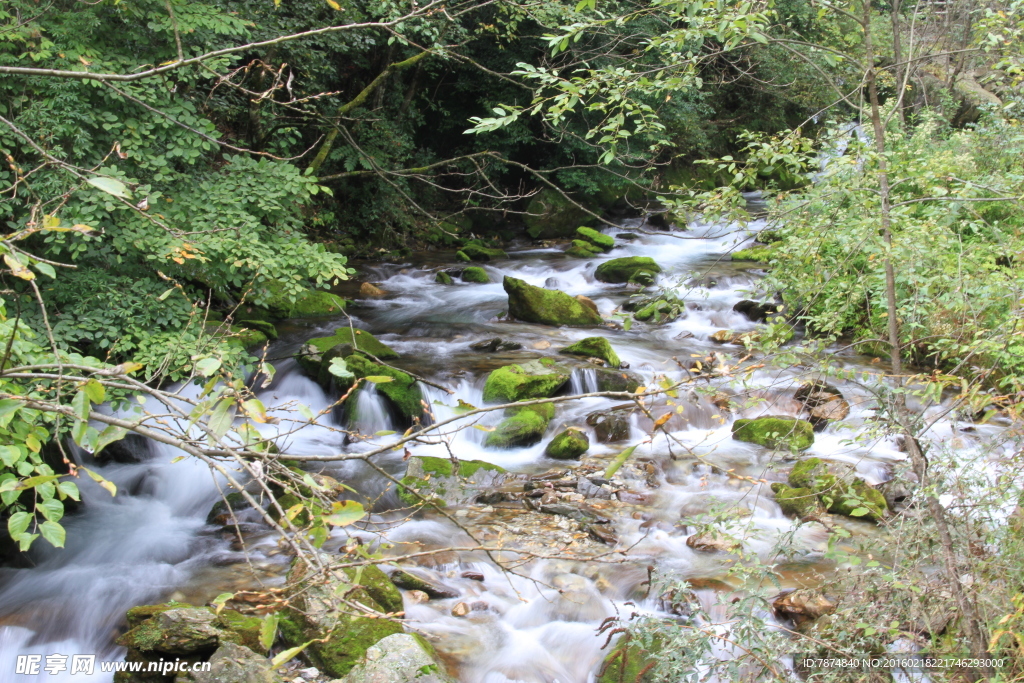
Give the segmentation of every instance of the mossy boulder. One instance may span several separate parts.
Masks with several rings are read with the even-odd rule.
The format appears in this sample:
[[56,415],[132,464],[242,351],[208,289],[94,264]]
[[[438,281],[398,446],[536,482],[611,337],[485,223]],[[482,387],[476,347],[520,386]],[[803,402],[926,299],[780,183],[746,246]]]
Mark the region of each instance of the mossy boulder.
[[661,268],[653,259],[648,257],[634,256],[612,259],[599,265],[595,272],[595,278],[601,282],[616,283],[639,282],[645,284],[651,282],[658,273],[662,272]]
[[602,320],[599,314],[573,297],[559,290],[550,290],[531,285],[522,280],[505,276],[503,282],[503,286],[509,298],[509,312],[512,317],[522,321],[549,325],[585,326],[601,324]]
[[569,428],[557,435],[546,447],[545,454],[551,458],[561,460],[572,460],[577,459],[589,449],[589,438],[585,433],[575,428]]
[[451,277],[447,272],[443,271],[439,271],[435,276],[435,283],[450,285],[454,283]]
[[817,495],[829,512],[876,521],[883,519],[887,512],[887,504],[883,493],[867,484],[862,478],[856,476],[852,467],[837,463],[828,463],[818,458],[808,458],[796,464],[791,471],[789,477],[789,486],[811,490]]
[[400,414],[409,420],[420,417],[423,411],[422,402],[422,395],[416,380],[409,375],[399,370],[372,362],[360,354],[354,354],[345,358],[345,362],[349,371],[357,378],[380,376],[393,378],[391,382],[382,382],[375,385],[377,389]]
[[564,197],[561,193],[546,187],[534,197],[527,206],[527,213],[524,218],[528,234],[535,239],[567,238],[573,236],[577,227],[583,224],[593,223],[596,219]]
[[795,488],[780,482],[771,484],[771,489],[775,494],[775,498],[784,514],[801,518],[824,510],[814,490],[807,488]]
[[[337,595],[382,612],[398,612],[379,603],[373,593],[381,594],[380,590],[371,588],[370,584],[379,582],[381,586],[390,582],[379,569],[375,572],[365,567],[340,569],[324,576],[308,577],[309,568],[303,560],[296,559],[288,576],[289,585],[302,587],[294,595],[289,607],[282,613],[279,628],[283,638],[291,647],[313,641],[303,653],[319,669],[333,677],[344,676],[365,657],[367,649],[388,636],[404,632],[399,623],[385,619],[371,619],[349,613],[351,609],[340,606]],[[395,597],[396,590],[392,584],[387,599],[390,607],[401,606],[401,600]],[[324,564],[330,564],[330,557],[323,554]]]
[[774,449],[787,450],[797,452],[810,448],[814,442],[814,434],[813,427],[809,422],[785,416],[766,416],[753,419],[740,419],[735,421],[732,427],[732,435],[735,440],[753,443]]
[[549,423],[551,411],[542,409],[538,410],[539,406],[525,406],[517,409],[510,409],[511,413],[506,412],[506,417],[487,437],[484,444],[487,448],[506,449],[531,446],[541,441]]
[[567,383],[571,373],[546,357],[540,360],[506,366],[492,371],[486,381],[483,393],[484,400],[493,403],[510,403],[530,399],[547,398],[551,396]]
[[460,251],[467,256],[473,261],[487,261],[499,259],[508,259],[507,253],[500,249],[489,248],[479,241],[470,241],[465,244]]
[[606,252],[614,248],[615,243],[615,239],[592,228],[581,226],[575,231],[579,237],[592,245],[597,251]]
[[464,251],[460,250],[456,252],[456,258],[461,261],[468,262],[472,260]]
[[451,459],[422,456],[416,456],[409,459],[406,473],[401,480],[397,490],[400,500],[407,505],[412,506],[419,504],[425,499],[438,506],[468,502],[480,492],[494,487],[503,481],[506,473],[503,468],[483,461],[473,460],[459,460],[457,472]]
[[621,361],[606,338],[596,336],[583,339],[561,350],[560,353],[570,355],[598,358],[604,360],[608,367],[617,369],[621,365]]
[[491,279],[483,268],[475,266],[464,268],[461,278],[464,282],[477,283],[490,283]]
[[336,314],[344,310],[346,302],[340,297],[329,292],[318,290],[303,290],[297,293],[289,291],[283,282],[272,281],[267,283],[262,297],[258,296],[252,299],[254,304],[243,306],[239,317],[258,320],[274,320],[291,318],[318,317]]
[[571,245],[565,251],[566,255],[575,258],[589,258],[597,254],[601,253],[601,249],[584,240],[577,239],[572,241]]
[[332,336],[312,338],[306,342],[322,354],[340,344],[347,344],[357,351],[363,351],[382,360],[390,360],[399,358],[399,354],[390,347],[376,339],[373,335],[364,330],[350,328],[346,326],[337,329]]
[[246,327],[235,325],[231,325],[230,330],[231,336],[229,342],[248,349],[266,344],[268,341],[268,336],[261,330],[250,327]]
[[421,635],[402,633],[388,636],[369,648],[365,656],[339,683],[457,683],[445,671],[434,649]]
[[772,247],[762,246],[758,246],[736,251],[731,254],[731,260],[737,261],[767,262],[771,260],[773,252]]

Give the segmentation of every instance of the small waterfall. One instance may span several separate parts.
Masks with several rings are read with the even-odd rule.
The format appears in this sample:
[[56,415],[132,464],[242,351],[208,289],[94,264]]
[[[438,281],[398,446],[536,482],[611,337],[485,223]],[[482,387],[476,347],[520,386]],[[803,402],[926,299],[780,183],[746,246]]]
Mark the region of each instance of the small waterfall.
[[595,368],[577,368],[572,371],[570,378],[570,392],[572,395],[599,392],[597,377],[597,373]]
[[358,390],[353,420],[354,425],[359,432],[365,435],[371,435],[383,431],[391,431],[394,427],[389,409],[383,396],[379,393],[375,384],[368,382]]

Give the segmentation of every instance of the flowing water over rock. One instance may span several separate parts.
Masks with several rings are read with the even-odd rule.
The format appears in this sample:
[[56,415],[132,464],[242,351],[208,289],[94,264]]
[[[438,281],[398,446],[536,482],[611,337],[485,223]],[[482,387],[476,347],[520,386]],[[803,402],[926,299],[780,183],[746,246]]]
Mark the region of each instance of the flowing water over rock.
[[[794,532],[794,521],[782,513],[768,484],[784,480],[778,453],[732,439],[732,420],[766,414],[799,416],[802,407],[792,396],[805,377],[800,368],[768,366],[743,379],[722,378],[713,383],[724,396],[743,393],[763,400],[735,415],[693,391],[678,402],[683,408],[665,425],[698,459],[661,435],[647,439],[652,420],[632,410],[613,411],[623,400],[593,397],[560,403],[540,444],[497,451],[483,446],[489,432],[503,417],[496,411],[473,419],[482,429],[445,430],[445,443],[409,445],[412,455],[487,461],[519,474],[539,475],[553,469],[550,498],[534,511],[517,502],[481,502],[447,508],[463,529],[441,514],[425,512],[409,520],[392,510],[402,505],[389,482],[359,460],[328,465],[323,472],[354,487],[375,512],[370,529],[336,533],[324,549],[337,550],[352,532],[375,544],[383,533],[392,555],[485,543],[553,558],[523,563],[514,574],[502,571],[481,551],[448,551],[422,556],[416,571],[459,597],[425,600],[416,591],[405,593],[408,626],[425,635],[464,682],[584,683],[592,680],[607,650],[597,629],[607,617],[660,609],[647,585],[649,564],[674,577],[713,584],[732,563],[730,554],[702,550],[694,538],[699,516],[721,508],[735,509],[745,550],[778,567],[783,586],[800,587],[816,581],[828,535],[822,525],[801,524],[794,534],[795,559],[776,558],[778,539]],[[388,294],[352,309],[356,322],[402,354],[394,363],[455,392],[419,385],[436,421],[458,416],[458,401],[480,407],[486,373],[500,366],[546,357],[575,368],[564,391],[572,396],[600,389],[599,369],[557,351],[594,334],[605,336],[639,383],[686,379],[693,358],[733,365],[745,351],[710,339],[716,331],[750,332],[759,326],[733,310],[735,302],[755,296],[760,275],[755,264],[730,262],[728,255],[761,227],[692,224],[686,232],[657,233],[637,220],[622,225],[640,236],[592,259],[571,259],[555,248],[512,249],[508,260],[485,262],[490,284],[436,284],[435,270],[455,263],[367,264],[362,273]],[[34,566],[0,571],[0,681],[33,680],[12,674],[16,654],[94,653],[107,660],[121,659],[125,651],[112,643],[128,607],[172,598],[201,605],[220,593],[255,586],[249,562],[265,585],[281,584],[289,559],[269,532],[254,524],[240,543],[233,533],[206,521],[220,484],[204,466],[168,447],[151,443],[137,463],[96,465],[119,489],[116,499],[85,479],[83,510],[67,520],[68,547],[62,551],[33,549]],[[592,275],[602,261],[625,256],[652,256],[663,268],[662,281],[690,282],[682,316],[662,325],[557,328],[504,320],[508,300],[501,283],[505,275],[590,298],[607,321],[636,287],[599,283]],[[874,396],[860,384],[837,383],[850,407],[848,417],[821,430],[805,455],[851,464],[870,485],[886,480],[891,466],[904,458],[893,439],[853,440],[873,418]],[[345,437],[345,416],[332,413],[281,442],[282,453],[317,454],[367,450],[395,438],[396,421],[373,384],[358,393],[352,417],[356,438]],[[287,359],[261,397],[268,408],[307,405],[316,413],[334,400]],[[551,459],[544,453],[548,441],[569,426],[587,432],[591,447],[578,463]],[[307,339],[349,324],[340,319],[286,328],[270,356],[288,356]],[[966,450],[999,428],[987,425],[966,436],[948,419],[935,426],[935,439],[958,439]],[[617,473],[620,491],[594,480],[625,446],[638,444],[632,459]],[[837,351],[834,365],[878,373],[879,364]],[[472,344],[497,337],[518,343],[522,348],[488,353],[469,348]],[[400,479],[406,467],[400,452],[376,456],[376,464]],[[618,438],[600,438],[593,415],[618,415]],[[600,524],[550,512],[585,501]],[[858,538],[876,533],[870,522],[836,518]],[[588,562],[572,559],[614,550],[626,551],[622,562]],[[41,674],[36,681],[87,681],[86,677]],[[695,596],[710,607],[717,593],[701,588]],[[96,673],[90,680],[111,681],[111,674]]]

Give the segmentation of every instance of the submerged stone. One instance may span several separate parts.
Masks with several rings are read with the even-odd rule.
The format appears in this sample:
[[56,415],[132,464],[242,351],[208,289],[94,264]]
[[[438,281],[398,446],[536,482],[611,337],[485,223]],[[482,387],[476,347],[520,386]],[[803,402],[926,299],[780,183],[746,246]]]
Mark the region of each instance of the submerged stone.
[[646,257],[633,256],[613,259],[600,264],[595,272],[595,278],[600,281],[608,283],[621,283],[634,282],[647,283],[652,282],[654,277],[663,270],[653,259]]
[[600,358],[606,362],[610,368],[618,368],[621,362],[608,340],[603,337],[596,336],[583,339],[561,350],[560,353],[564,354],[588,357]]
[[603,321],[598,313],[564,292],[536,287],[516,278],[505,276],[502,284],[509,298],[509,314],[519,320],[541,324],[579,326],[598,325]]
[[740,419],[735,421],[732,427],[733,438],[739,441],[754,443],[768,448],[795,451],[802,451],[811,447],[814,442],[814,433],[812,425],[806,421],[784,416],[766,416],[753,419]]
[[456,504],[471,501],[480,491],[492,489],[503,480],[506,472],[503,468],[483,461],[471,460],[459,460],[457,472],[450,459],[424,456],[413,456],[409,461],[406,473],[401,480],[397,491],[402,502],[410,506],[422,503],[424,499],[436,505]]

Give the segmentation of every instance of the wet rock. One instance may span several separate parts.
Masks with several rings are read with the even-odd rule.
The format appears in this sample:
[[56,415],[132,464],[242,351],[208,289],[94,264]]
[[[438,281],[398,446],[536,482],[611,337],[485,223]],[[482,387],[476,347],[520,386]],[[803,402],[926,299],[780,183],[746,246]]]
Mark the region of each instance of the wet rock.
[[455,683],[455,679],[448,675],[432,647],[419,635],[402,633],[387,636],[368,648],[364,656],[339,683]]
[[614,236],[618,239],[623,239],[629,241],[634,240],[640,237],[636,234],[631,232],[626,232],[622,233],[619,233]]
[[[295,559],[288,577],[289,585],[302,587],[292,598],[288,608],[282,613],[279,625],[280,633],[287,644],[294,647],[312,641],[304,652],[306,658],[319,669],[334,677],[344,677],[364,656],[369,648],[385,637],[402,632],[401,624],[385,619],[371,619],[353,614],[339,604],[337,596],[344,595],[347,599],[384,613],[402,611],[402,602],[400,594],[384,573],[377,567],[370,565],[358,569],[350,568],[327,573],[322,576],[311,576],[309,566],[301,559]],[[320,556],[324,564],[330,564],[331,558],[325,553]]]
[[399,358],[398,353],[366,331],[345,326],[337,329],[332,336],[324,337],[317,337],[308,340],[302,354],[297,358],[300,366],[311,378],[318,379],[325,354],[338,347],[350,347],[350,351],[344,355],[349,355],[352,350],[363,351],[385,361]]
[[673,297],[648,297],[637,302],[640,306],[636,308],[633,316],[635,320],[657,324],[664,324],[675,320],[681,316],[685,316],[685,309],[681,301]]
[[809,515],[814,515],[825,512],[814,490],[807,488],[795,488],[777,481],[770,486],[775,495],[776,500],[784,514],[791,515],[801,519]]
[[738,335],[729,330],[719,330],[708,337],[712,341],[721,344],[729,344],[738,342]]
[[213,524],[223,526],[232,524],[232,511],[234,514],[234,519],[240,518],[240,513],[252,507],[241,492],[236,492],[228,494],[225,498],[216,502],[211,509],[206,520],[207,524]]
[[505,276],[503,286],[509,298],[509,314],[519,320],[541,324],[578,326],[599,325],[602,321],[600,315],[571,296],[558,290],[548,290],[530,285],[522,280]]
[[461,573],[461,578],[477,581],[484,581],[485,577],[483,573],[471,571],[466,571]]
[[835,463],[830,464],[818,458],[809,458],[796,464],[789,474],[789,485],[795,488],[804,488],[812,490],[830,513],[877,521],[883,519],[887,513],[887,503],[882,493],[869,485],[862,479],[856,476],[852,467]]
[[247,648],[231,643],[225,643],[218,648],[209,659],[211,670],[191,673],[188,677],[178,676],[192,683],[280,683],[284,680],[273,671],[271,661]]
[[615,242],[613,238],[588,227],[578,227],[576,233],[579,237],[590,244],[599,251],[606,252],[614,248]]
[[449,285],[453,284],[452,278],[447,272],[443,271],[439,271],[435,277],[435,282],[441,284]]
[[111,443],[95,454],[96,462],[103,463],[114,462],[128,464],[143,462],[148,459],[151,453],[150,448],[150,441],[141,435],[129,432],[121,439]]
[[459,597],[460,593],[454,589],[435,582],[430,581],[410,572],[400,569],[398,569],[390,574],[390,579],[395,586],[403,589],[421,591],[427,594],[430,598],[437,599],[447,599]]
[[480,267],[472,266],[464,269],[460,278],[465,282],[486,284],[492,281],[484,269]]
[[594,509],[582,504],[576,504],[561,502],[550,504],[541,504],[537,509],[542,513],[567,517],[581,523],[606,523],[609,521],[606,516]]
[[469,345],[470,349],[483,352],[493,352],[517,350],[522,349],[522,344],[510,341],[506,341],[498,337],[480,341]]
[[610,524],[591,524],[586,527],[587,534],[595,540],[613,547],[618,543],[618,539]]
[[598,336],[583,339],[569,346],[562,349],[559,353],[570,355],[599,358],[606,362],[610,368],[618,368],[621,362],[611,345],[606,338]]
[[641,380],[633,374],[616,370],[606,368],[596,370],[598,391],[606,392],[609,391],[633,393],[641,384]]
[[386,295],[385,291],[368,282],[364,282],[360,285],[359,292],[360,296],[371,298],[378,298]]
[[586,419],[586,424],[594,429],[596,440],[601,443],[612,443],[624,441],[629,439],[631,429],[628,411],[620,410],[608,410],[589,414]]
[[739,549],[742,545],[736,540],[731,538],[720,532],[714,531],[712,532],[705,532],[689,536],[686,541],[686,545],[695,550],[703,552],[730,552]]
[[777,314],[779,306],[774,303],[761,303],[750,300],[743,300],[733,305],[733,311],[740,313],[753,322],[765,322],[769,317]]
[[556,277],[549,277],[545,279],[544,286],[545,289],[555,290],[559,290],[564,286],[561,280]]
[[809,420],[817,431],[822,431],[830,422],[843,420],[850,414],[850,405],[843,399],[837,398],[817,405],[810,410],[810,415]]
[[662,272],[662,268],[651,258],[635,256],[613,259],[605,262],[598,266],[595,272],[595,278],[601,282],[612,283],[618,283],[637,282],[643,284],[651,284],[658,273]]
[[569,381],[570,372],[548,358],[544,358],[526,363],[505,366],[490,373],[485,383],[483,397],[486,402],[508,403],[532,399],[547,398],[553,395]]
[[462,617],[466,616],[472,611],[470,606],[464,602],[458,602],[451,610],[451,616]]
[[808,409],[812,409],[819,406],[837,399],[844,399],[843,395],[839,389],[832,385],[819,380],[804,383],[795,391],[793,399],[802,404]]
[[345,300],[327,291],[302,290],[296,293],[293,286],[280,281],[271,281],[266,283],[263,297],[255,299],[253,304],[246,304],[240,307],[236,317],[251,320],[278,320],[292,318],[319,317],[336,314],[345,309]]
[[732,401],[731,396],[725,392],[717,391],[709,399],[709,401],[723,412],[728,413],[732,413],[734,407]]
[[578,295],[574,298],[578,301],[585,306],[591,309],[596,313],[599,313],[598,308],[596,303],[588,297],[582,295]]
[[820,591],[809,589],[800,589],[784,593],[774,600],[772,604],[774,612],[777,616],[789,619],[798,627],[804,623],[817,619],[836,610],[837,604],[831,601]]
[[575,428],[569,428],[556,436],[546,447],[545,454],[551,458],[561,460],[572,460],[577,459],[589,449],[589,439],[586,434]]
[[603,499],[611,499],[612,495],[612,490],[605,488],[600,484],[596,484],[591,478],[580,477],[577,481],[577,491],[586,498]]
[[753,419],[740,419],[735,421],[732,427],[732,435],[735,440],[753,443],[773,449],[786,450],[797,452],[810,448],[814,442],[813,426],[809,422],[785,416],[765,416]]
[[470,501],[483,490],[491,490],[505,480],[505,470],[499,466],[481,461],[469,460],[459,461],[457,470],[450,459],[420,456],[410,458],[405,476],[401,479],[397,494],[404,504],[415,505],[423,501],[412,492],[416,491],[424,498],[436,505],[456,504]]
[[417,590],[412,590],[405,593],[405,598],[413,604],[420,604],[428,602],[430,600],[430,596],[425,592]]

